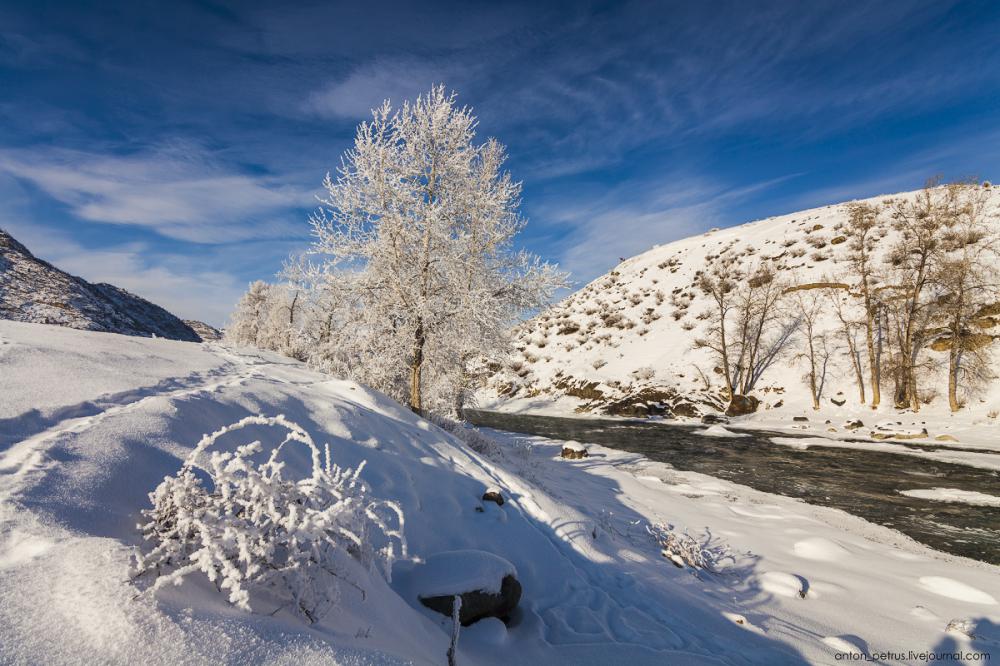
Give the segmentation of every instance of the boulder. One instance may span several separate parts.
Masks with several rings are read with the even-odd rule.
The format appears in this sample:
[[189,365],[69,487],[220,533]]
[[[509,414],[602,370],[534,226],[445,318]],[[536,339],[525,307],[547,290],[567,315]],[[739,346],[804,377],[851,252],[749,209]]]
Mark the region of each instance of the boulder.
[[504,499],[499,489],[495,487],[491,487],[485,491],[482,497],[482,501],[487,502],[493,502],[499,506],[504,505]]
[[701,423],[708,425],[723,424],[729,423],[729,419],[725,416],[720,414],[709,413],[701,416]]
[[846,399],[840,398],[830,398],[831,403],[835,405],[836,406],[842,406],[846,403]]
[[761,402],[755,396],[733,395],[727,408],[725,414],[730,417],[735,416],[740,416],[750,414],[755,412]]
[[522,589],[513,564],[498,556],[484,551],[466,550],[462,551],[450,551],[434,555],[413,572],[421,604],[448,617],[452,615],[455,596],[461,597],[460,624],[467,626],[483,618],[494,617],[507,622],[520,600]]
[[859,419],[857,420],[853,420],[849,421],[844,424],[844,428],[852,430],[864,427],[864,422]]
[[792,420],[795,422],[808,422],[809,420],[807,417],[803,416],[794,416]]

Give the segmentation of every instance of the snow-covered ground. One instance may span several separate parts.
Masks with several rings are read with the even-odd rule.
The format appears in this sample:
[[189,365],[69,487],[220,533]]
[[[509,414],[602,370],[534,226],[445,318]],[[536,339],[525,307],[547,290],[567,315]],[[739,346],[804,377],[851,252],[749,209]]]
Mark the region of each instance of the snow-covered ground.
[[[570,461],[558,457],[563,443],[501,434],[501,453],[487,458],[385,397],[351,382],[334,380],[281,357],[205,345],[135,338],[0,321],[0,663],[444,663],[452,622],[418,603],[419,575],[462,551],[484,551],[510,564],[523,588],[520,604],[508,626],[491,618],[461,630],[459,664],[838,663],[838,651],[859,651],[888,662],[924,663],[915,653],[1000,652],[1000,568],[934,552],[898,534],[840,512],[770,495],[698,474],[677,471],[630,454],[589,446],[590,458]],[[149,506],[148,495],[165,476],[174,474],[201,436],[250,414],[285,415],[305,428],[320,446],[329,443],[334,462],[352,467],[367,459],[362,475],[373,495],[402,505],[411,560],[398,562],[392,584],[375,574],[362,582],[365,593],[345,585],[338,609],[311,626],[283,611],[259,605],[251,615],[228,604],[208,582],[192,577],[178,588],[142,595],[129,580],[131,551],[138,542],[139,511]],[[707,540],[710,553],[732,552],[715,573],[675,567],[645,530],[657,523]],[[501,490],[503,506],[480,499],[488,488]],[[266,428],[253,433],[267,442]]]

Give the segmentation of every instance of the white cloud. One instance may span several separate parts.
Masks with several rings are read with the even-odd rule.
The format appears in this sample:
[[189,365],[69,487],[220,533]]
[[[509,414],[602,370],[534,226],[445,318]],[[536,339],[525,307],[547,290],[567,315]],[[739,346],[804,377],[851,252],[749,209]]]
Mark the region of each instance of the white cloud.
[[207,154],[196,147],[175,146],[156,151],[120,156],[60,149],[0,150],[0,171],[32,184],[68,207],[77,218],[92,221],[150,228],[167,237],[199,243],[215,243],[275,236],[283,231],[276,219],[294,209],[312,206],[311,191],[283,182],[275,177],[246,175],[213,163]]
[[304,104],[304,112],[324,117],[358,119],[369,117],[372,109],[379,106],[385,99],[390,99],[395,107],[404,101],[413,100],[419,95],[428,91],[432,85],[443,84],[455,86],[462,75],[457,67],[443,63],[406,59],[379,59],[353,69],[345,78],[309,95]]

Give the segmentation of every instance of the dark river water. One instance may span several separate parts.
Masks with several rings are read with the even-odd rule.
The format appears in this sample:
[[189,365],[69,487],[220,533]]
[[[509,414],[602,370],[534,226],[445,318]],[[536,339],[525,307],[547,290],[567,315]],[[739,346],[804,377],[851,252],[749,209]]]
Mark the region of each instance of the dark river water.
[[746,437],[711,437],[695,434],[701,427],[641,421],[584,419],[508,414],[467,409],[466,417],[475,425],[557,439],[571,439],[641,454],[652,460],[667,463],[679,470],[695,471],[771,493],[799,498],[813,504],[838,508],[872,522],[891,527],[935,549],[1000,565],[1000,508],[925,500],[900,495],[902,489],[956,488],[1000,496],[1000,476],[998,472],[900,454],[814,446],[801,450],[771,443],[770,436],[796,437],[787,433],[741,430]]

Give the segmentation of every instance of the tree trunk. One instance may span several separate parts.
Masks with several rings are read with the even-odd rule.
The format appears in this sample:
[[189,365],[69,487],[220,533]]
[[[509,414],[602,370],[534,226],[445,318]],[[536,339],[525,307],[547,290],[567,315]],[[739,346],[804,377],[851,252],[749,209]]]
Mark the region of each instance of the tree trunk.
[[874,334],[874,324],[872,315],[869,312],[866,316],[866,337],[870,368],[870,379],[872,390],[872,400],[870,405],[873,410],[878,408],[881,399],[878,360],[875,347]]
[[859,392],[859,401],[862,406],[866,401],[866,396],[863,371],[859,356],[854,342],[849,346]]
[[951,348],[949,355],[948,384],[948,396],[950,409],[953,413],[959,411],[961,407],[957,397],[958,381],[958,377],[960,369],[961,349],[961,340],[953,331],[952,335]]
[[948,395],[950,408],[952,412],[958,412],[961,406],[958,401],[957,396],[957,374],[958,370],[953,361],[950,365],[949,372]]
[[425,338],[423,322],[418,320],[415,335],[413,357],[411,364],[410,391],[410,407],[412,411],[418,414],[422,414],[422,403],[421,380],[422,367],[424,359],[424,350]]

